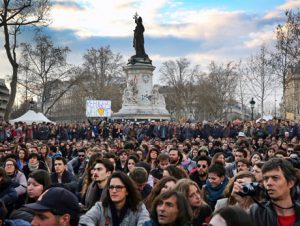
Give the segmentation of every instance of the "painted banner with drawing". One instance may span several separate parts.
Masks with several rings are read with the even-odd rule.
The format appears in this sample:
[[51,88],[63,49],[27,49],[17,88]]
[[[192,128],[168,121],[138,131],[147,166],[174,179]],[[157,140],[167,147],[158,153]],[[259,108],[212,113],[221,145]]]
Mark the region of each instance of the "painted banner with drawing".
[[86,103],[86,117],[111,117],[111,101],[109,100],[87,100]]

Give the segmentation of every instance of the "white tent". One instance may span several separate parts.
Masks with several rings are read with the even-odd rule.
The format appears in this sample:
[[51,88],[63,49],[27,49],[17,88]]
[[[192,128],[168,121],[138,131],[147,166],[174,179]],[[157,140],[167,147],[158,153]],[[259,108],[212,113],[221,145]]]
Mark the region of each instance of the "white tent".
[[51,121],[45,116],[41,113],[37,113],[31,110],[29,110],[23,115],[18,118],[9,121],[10,123],[21,122],[25,122],[25,123],[30,125],[34,122],[39,123],[47,122],[45,123],[55,123]]
[[39,118],[39,119],[43,120],[43,122],[49,123],[47,122],[51,123],[55,124],[55,123],[49,120],[43,113],[40,112],[38,113],[37,114]]

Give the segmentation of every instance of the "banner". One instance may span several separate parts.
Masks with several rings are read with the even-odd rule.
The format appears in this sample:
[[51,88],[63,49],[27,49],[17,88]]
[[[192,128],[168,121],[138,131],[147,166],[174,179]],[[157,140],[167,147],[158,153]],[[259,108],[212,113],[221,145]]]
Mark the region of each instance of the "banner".
[[86,103],[86,117],[111,117],[111,101],[109,100],[87,100]]

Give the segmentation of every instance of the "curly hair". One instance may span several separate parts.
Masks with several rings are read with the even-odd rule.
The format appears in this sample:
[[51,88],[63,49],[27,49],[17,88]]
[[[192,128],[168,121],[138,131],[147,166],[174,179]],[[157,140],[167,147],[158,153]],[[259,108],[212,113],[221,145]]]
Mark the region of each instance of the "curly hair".
[[132,211],[136,211],[138,208],[139,204],[140,204],[142,199],[140,194],[133,180],[126,174],[122,172],[118,171],[116,172],[114,172],[109,178],[106,187],[106,193],[104,198],[102,204],[104,207],[108,207],[112,201],[110,196],[109,189],[109,188],[111,181],[113,178],[117,178],[121,180],[124,185],[126,189],[128,194],[126,197],[126,202],[128,206]]

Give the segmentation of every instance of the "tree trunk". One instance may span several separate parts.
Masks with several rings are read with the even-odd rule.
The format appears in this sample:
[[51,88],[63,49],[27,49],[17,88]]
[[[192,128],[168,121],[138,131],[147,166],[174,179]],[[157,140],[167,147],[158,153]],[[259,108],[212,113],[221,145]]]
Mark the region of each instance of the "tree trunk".
[[13,71],[12,79],[10,85],[10,95],[8,103],[5,111],[4,120],[7,121],[10,119],[10,114],[15,100],[17,88],[17,81],[18,65],[12,65]]
[[8,103],[5,111],[4,120],[7,121],[9,120],[11,111],[15,100],[17,88],[18,68],[19,65],[17,64],[16,57],[15,49],[16,43],[12,44],[15,46],[11,47],[10,44],[9,33],[7,24],[5,22],[3,25],[5,40],[5,45],[4,45],[7,56],[10,63],[12,67],[12,71],[13,71],[12,77],[10,85],[11,90],[9,91],[11,92],[10,95]]

